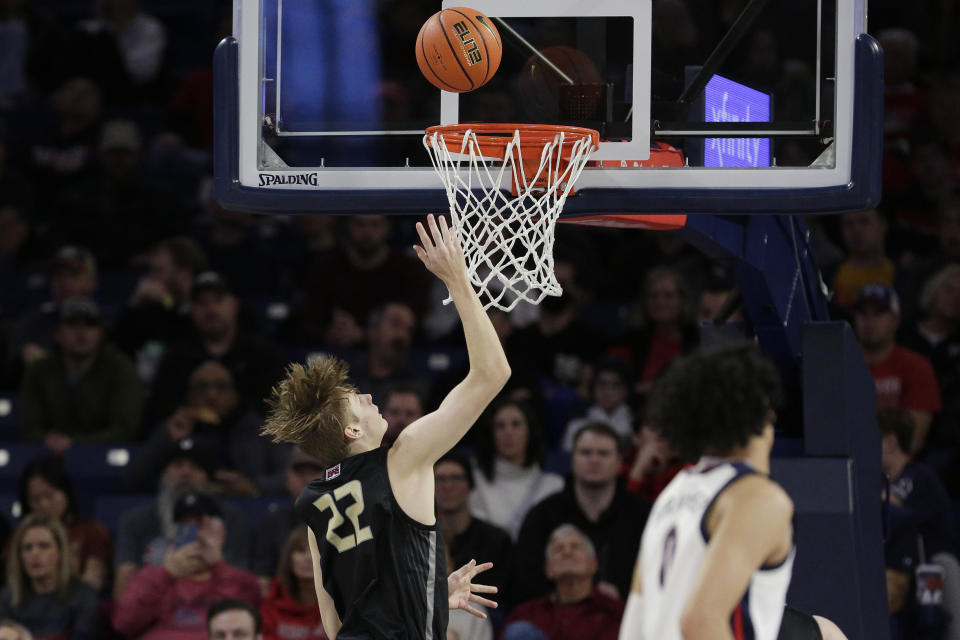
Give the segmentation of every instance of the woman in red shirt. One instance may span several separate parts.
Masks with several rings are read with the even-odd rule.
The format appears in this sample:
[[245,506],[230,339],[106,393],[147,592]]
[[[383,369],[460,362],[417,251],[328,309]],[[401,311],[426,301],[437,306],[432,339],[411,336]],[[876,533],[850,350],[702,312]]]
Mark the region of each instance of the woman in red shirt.
[[271,582],[267,596],[261,603],[260,610],[263,621],[263,640],[327,640],[321,621],[313,579],[313,567],[307,541],[306,526],[298,526],[289,535],[279,561],[277,576]]

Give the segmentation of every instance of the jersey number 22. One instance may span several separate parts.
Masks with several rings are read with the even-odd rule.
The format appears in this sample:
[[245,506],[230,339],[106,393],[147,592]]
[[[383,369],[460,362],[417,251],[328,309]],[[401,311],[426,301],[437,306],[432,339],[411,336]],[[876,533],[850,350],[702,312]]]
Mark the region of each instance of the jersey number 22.
[[[331,514],[326,533],[326,539],[341,553],[349,550],[364,542],[373,538],[372,533],[369,526],[360,527],[359,518],[364,509],[364,502],[362,492],[362,486],[360,480],[353,480],[334,490],[333,494],[324,494],[313,503],[315,507],[321,511],[330,510]],[[337,535],[336,531],[345,521],[337,504],[344,497],[349,494],[355,501],[343,511],[352,524],[354,533],[344,536]]]

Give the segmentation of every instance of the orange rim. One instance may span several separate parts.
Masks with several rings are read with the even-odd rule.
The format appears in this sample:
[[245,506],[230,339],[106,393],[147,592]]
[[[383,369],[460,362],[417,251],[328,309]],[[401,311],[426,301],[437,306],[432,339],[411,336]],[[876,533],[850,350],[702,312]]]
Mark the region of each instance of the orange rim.
[[433,134],[437,133],[443,138],[449,149],[462,146],[464,137],[469,130],[475,134],[481,154],[488,157],[503,157],[507,146],[513,139],[515,132],[519,132],[522,147],[542,147],[554,141],[557,134],[562,132],[570,139],[563,142],[564,146],[571,145],[579,139],[588,138],[592,141],[592,150],[597,150],[599,143],[599,132],[588,128],[560,125],[488,123],[470,123],[466,124],[432,126],[425,130],[427,143],[431,144]]

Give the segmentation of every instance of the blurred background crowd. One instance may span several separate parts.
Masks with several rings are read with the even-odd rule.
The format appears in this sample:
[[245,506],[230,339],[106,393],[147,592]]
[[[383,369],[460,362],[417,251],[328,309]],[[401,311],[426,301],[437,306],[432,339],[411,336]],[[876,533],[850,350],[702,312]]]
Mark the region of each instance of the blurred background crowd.
[[[291,501],[324,469],[303,453],[259,438],[268,394],[288,363],[332,352],[350,361],[353,381],[372,396],[389,422],[388,440],[437,403],[467,370],[457,314],[440,303],[447,294],[414,257],[412,217],[253,216],[222,209],[210,197],[212,130],[212,49],[231,29],[230,3],[211,0],[0,0],[0,539],[7,564],[0,613],[23,627],[0,627],[1,638],[206,638],[205,615],[212,604],[227,597],[259,606],[267,638],[322,638],[304,529],[295,525]],[[649,504],[685,462],[643,423],[644,404],[658,375],[676,357],[697,347],[699,323],[712,320],[735,288],[731,274],[670,233],[559,228],[555,267],[565,293],[534,307],[489,312],[515,372],[504,392],[456,451],[436,466],[438,512],[452,567],[475,559],[495,562],[487,581],[500,587],[500,607],[487,622],[452,616],[451,637],[479,639],[537,629],[549,638],[615,637]],[[895,524],[887,543],[888,586],[895,630],[909,639],[919,623],[911,588],[916,565],[933,558],[958,575],[954,501],[960,499],[960,75],[957,40],[960,6],[955,1],[872,1],[869,27],[886,49],[884,201],[877,210],[807,220],[835,317],[851,322],[875,380]],[[790,64],[759,34],[743,74],[762,67],[777,75]],[[654,0],[656,10],[675,13],[697,27],[699,0]],[[799,431],[786,430],[776,453],[798,453]],[[697,29],[675,35],[696,51]],[[723,0],[719,9],[736,14],[743,1]],[[422,2],[381,2],[391,12]]]

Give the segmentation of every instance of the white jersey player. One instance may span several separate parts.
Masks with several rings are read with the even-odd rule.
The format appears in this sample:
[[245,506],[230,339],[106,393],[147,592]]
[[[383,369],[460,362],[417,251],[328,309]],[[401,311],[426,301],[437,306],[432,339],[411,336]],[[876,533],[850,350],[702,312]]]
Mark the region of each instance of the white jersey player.
[[652,394],[647,418],[674,447],[699,463],[679,473],[657,498],[644,531],[632,587],[620,633],[620,640],[766,640],[844,638],[833,624],[784,606],[795,553],[792,528],[793,504],[786,492],[768,477],[775,411],[781,397],[777,371],[752,344],[741,344],[703,350],[673,363]]

